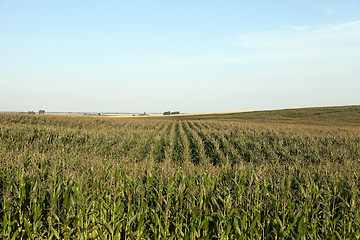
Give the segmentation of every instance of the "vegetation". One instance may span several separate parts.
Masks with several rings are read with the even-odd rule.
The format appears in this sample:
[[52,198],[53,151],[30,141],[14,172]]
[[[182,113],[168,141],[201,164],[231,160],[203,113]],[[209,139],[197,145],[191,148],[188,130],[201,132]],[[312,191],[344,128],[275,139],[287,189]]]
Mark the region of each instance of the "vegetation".
[[347,107],[303,109],[203,116],[177,116],[162,118],[115,118],[79,116],[75,117],[43,115],[11,114],[0,114],[0,239],[34,239],[360,239],[360,120],[360,106]]
[[179,111],[175,111],[171,112],[172,111],[167,111],[162,114],[164,115],[173,115],[180,114],[180,112]]

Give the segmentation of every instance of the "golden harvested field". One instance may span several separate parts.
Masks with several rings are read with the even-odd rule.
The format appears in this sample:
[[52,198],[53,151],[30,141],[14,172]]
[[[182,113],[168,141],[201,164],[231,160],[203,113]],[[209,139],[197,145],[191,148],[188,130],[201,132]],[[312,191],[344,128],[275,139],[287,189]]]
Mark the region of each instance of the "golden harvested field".
[[256,112],[128,118],[10,114],[0,114],[0,189],[1,193],[0,214],[0,239],[7,239],[239,239],[360,239],[360,130],[360,106],[317,108]]
[[[108,117],[148,117],[172,117],[175,115],[167,115],[150,113],[151,114],[149,114],[145,116],[139,116],[139,114],[101,114],[101,116]],[[211,115],[233,114],[237,113],[252,112],[250,111],[226,111],[224,112],[208,112],[190,113],[181,113],[180,116],[194,116]]]
[[191,113],[185,113],[180,115],[191,116],[197,116],[208,115],[229,114],[241,113],[246,112],[252,112],[250,111],[226,111],[222,112],[207,112]]

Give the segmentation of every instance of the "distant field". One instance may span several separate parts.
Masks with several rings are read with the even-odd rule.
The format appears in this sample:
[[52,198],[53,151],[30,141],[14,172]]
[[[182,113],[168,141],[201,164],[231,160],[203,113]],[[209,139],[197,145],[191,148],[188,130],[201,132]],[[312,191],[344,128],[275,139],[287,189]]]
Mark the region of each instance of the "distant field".
[[237,112],[218,114],[195,114],[197,115],[192,117],[186,116],[176,116],[188,120],[204,120],[219,119],[227,121],[242,121],[262,123],[287,123],[324,125],[355,126],[360,126],[360,106],[347,106],[343,107],[330,107],[314,108],[292,109],[261,111],[253,111]]
[[[135,117],[136,116],[135,114],[101,114],[102,117],[127,117],[127,118],[131,117]],[[132,116],[134,115],[135,115],[135,116]]]
[[[138,114],[101,114],[101,116],[110,117],[171,117],[176,115],[170,115],[156,114],[150,113],[145,116],[141,116]],[[210,112],[192,113],[182,113],[177,116],[196,116],[211,115],[215,115],[230,114],[247,112],[251,112],[249,111],[229,111],[225,112]]]
[[229,239],[360,239],[360,106],[313,108],[269,111],[145,117],[130,118],[94,116],[68,116],[13,114],[0,114],[0,239]]
[[183,116],[196,116],[211,115],[215,115],[232,114],[248,112],[252,112],[250,111],[226,111],[224,112],[207,112],[191,113],[185,113],[180,115]]

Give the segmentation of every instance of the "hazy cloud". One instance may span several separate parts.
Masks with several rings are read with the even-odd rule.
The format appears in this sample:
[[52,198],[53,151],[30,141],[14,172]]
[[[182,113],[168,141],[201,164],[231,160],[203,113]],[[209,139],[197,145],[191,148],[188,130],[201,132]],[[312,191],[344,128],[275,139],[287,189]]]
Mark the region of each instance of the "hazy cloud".
[[231,50],[220,52],[216,52],[195,56],[182,56],[158,60],[157,64],[161,63],[161,66],[198,65],[215,65],[246,64],[264,62],[280,62],[299,61],[301,62],[315,60],[323,60],[326,62],[339,59],[360,62],[360,21],[353,21],[334,25],[320,26],[295,26],[287,25],[275,29],[259,32],[248,33],[239,35],[227,42],[231,46]]
[[329,15],[334,15],[335,13],[335,11],[333,9],[325,8],[322,10],[324,11]]
[[355,43],[360,46],[360,21],[354,21],[330,26],[315,27],[307,26],[285,26],[279,29],[261,32],[244,34],[237,36],[233,42],[239,46],[249,48],[291,48],[318,47],[319,42],[326,45],[321,45],[321,47],[332,45],[330,46],[338,46],[345,47],[349,43]]

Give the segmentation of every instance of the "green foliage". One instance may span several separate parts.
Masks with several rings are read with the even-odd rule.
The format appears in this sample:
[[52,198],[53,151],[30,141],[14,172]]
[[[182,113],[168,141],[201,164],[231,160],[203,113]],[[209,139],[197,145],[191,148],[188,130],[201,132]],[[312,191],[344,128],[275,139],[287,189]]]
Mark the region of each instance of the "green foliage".
[[[360,128],[341,122],[322,125],[323,120],[309,119],[309,115],[316,115],[314,109],[300,111],[290,110],[286,113],[268,112],[269,122],[259,122],[259,118],[240,121],[242,117],[218,116],[202,120],[179,118],[115,119],[96,117],[66,117],[0,114],[0,239],[360,239],[360,155]],[[357,107],[349,107],[344,109],[322,109],[318,114],[328,116],[351,111],[357,116]],[[284,122],[284,115],[300,119],[301,123]]]

